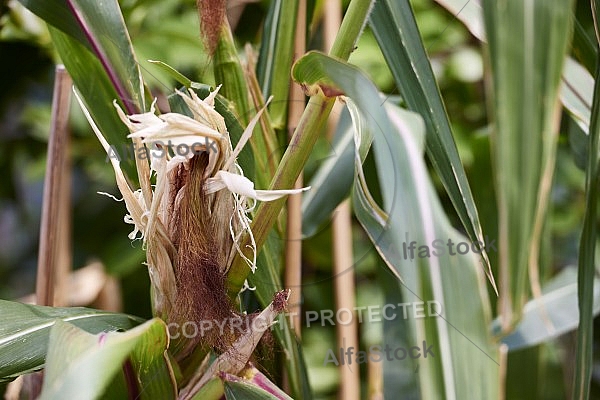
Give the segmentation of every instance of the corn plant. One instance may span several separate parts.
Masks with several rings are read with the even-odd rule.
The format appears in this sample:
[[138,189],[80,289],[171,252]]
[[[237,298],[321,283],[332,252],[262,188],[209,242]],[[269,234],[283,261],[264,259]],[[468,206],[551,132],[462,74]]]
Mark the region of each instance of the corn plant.
[[[197,0],[196,9],[201,43],[195,76],[173,67],[170,59],[141,60],[132,39],[136,13],[123,13],[127,2],[70,0],[20,0],[9,5],[14,10],[27,9],[45,22],[54,53],[64,67],[54,100],[38,270],[37,305],[0,299],[0,382],[8,382],[7,398],[76,399],[259,399],[318,398],[319,372],[306,356],[312,315],[297,304],[312,291],[298,279],[304,276],[298,237],[318,237],[332,219],[333,255],[328,270],[335,289],[336,341],[331,349],[320,347],[326,362],[334,362],[338,379],[331,395],[346,399],[362,398],[453,399],[593,398],[593,318],[600,310],[596,271],[599,131],[598,8],[596,0],[437,0],[428,6],[448,12],[466,27],[485,56],[484,88],[488,116],[484,140],[490,156],[485,177],[465,168],[455,125],[448,113],[414,9],[408,0],[350,0],[342,13],[341,1],[272,0],[264,4],[268,11],[261,22],[244,12],[234,17],[233,1]],[[56,306],[58,256],[61,189],[59,168],[65,168],[64,128],[71,93],[105,156],[117,188],[105,198],[121,211],[132,232],[121,240],[140,244],[150,282],[151,319],[93,308]],[[558,158],[566,152],[585,174],[576,266],[558,262],[561,248],[553,249],[553,193]],[[382,318],[374,319],[371,306],[359,329],[352,269],[365,258],[352,252],[352,233],[365,235],[376,259]],[[393,83],[393,92],[384,93],[351,58],[366,30],[372,35]],[[251,43],[241,43],[234,27],[262,26]],[[310,166],[325,141],[330,155],[316,167]],[[571,360],[556,361],[561,348],[577,355]],[[346,330],[340,316],[346,310],[352,323]],[[575,331],[571,345],[556,339]],[[555,378],[551,390],[540,385],[548,377]],[[428,309],[427,315],[417,315],[417,304]],[[406,318],[406,304],[412,304],[413,315]]]

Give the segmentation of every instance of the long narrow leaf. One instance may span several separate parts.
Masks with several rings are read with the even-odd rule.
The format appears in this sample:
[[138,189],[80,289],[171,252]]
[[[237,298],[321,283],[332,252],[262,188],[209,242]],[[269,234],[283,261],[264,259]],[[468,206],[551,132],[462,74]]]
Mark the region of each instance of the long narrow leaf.
[[305,237],[311,236],[317,233],[319,228],[327,219],[331,218],[332,213],[335,209],[350,193],[353,181],[354,145],[350,116],[345,110],[340,117],[332,145],[332,154],[325,159],[309,183],[311,190],[302,195],[302,232]]
[[495,122],[493,142],[496,190],[499,210],[499,243],[500,293],[499,306],[502,317],[502,327],[507,333],[519,319],[529,294],[530,287],[538,285],[537,276],[540,270],[539,250],[543,225],[545,220],[553,174],[560,116],[559,97],[560,80],[570,36],[573,1],[555,0],[536,0],[521,2],[483,0],[484,18],[492,70],[493,92],[490,96]]
[[[112,332],[92,335],[68,323],[58,322],[53,326],[50,334],[49,349],[44,382],[40,400],[61,399],[97,399],[106,391],[108,385],[118,373],[122,372],[122,365],[131,353],[137,359],[130,371],[133,375],[127,377],[127,387],[130,397],[149,399],[160,394],[160,399],[175,399],[175,388],[169,374],[160,374],[154,377],[148,375],[152,370],[153,356],[157,356],[160,363],[165,363],[164,354],[167,347],[167,327],[161,320],[155,319],[124,333]],[[154,378],[157,382],[153,382],[148,378]],[[144,358],[138,358],[145,352]],[[140,374],[138,378],[138,367]]]
[[[593,86],[593,78],[587,70],[573,58],[567,57],[562,77],[562,87],[560,96],[564,107],[576,120],[582,127],[587,135],[588,130]],[[462,0],[435,0],[454,15],[455,15],[476,38],[484,42],[486,41],[485,32],[483,28],[483,16],[481,4],[481,0],[471,0],[466,3]],[[575,21],[575,36],[574,43],[588,40],[587,33],[579,32],[579,40],[577,31],[583,30],[579,21]],[[587,52],[579,57],[589,59],[595,59],[598,53],[594,47],[591,53],[589,44],[585,43],[580,46]]]
[[[543,342],[547,342],[560,335],[578,328],[579,322],[579,313],[572,311],[577,308],[578,297],[577,280],[577,269],[573,267],[567,267],[545,285],[542,297],[538,299],[532,299],[525,305],[522,319],[513,332],[502,338],[502,342],[507,345],[509,352],[538,345]],[[600,314],[600,280],[594,277],[595,283],[593,310],[594,315]],[[500,322],[497,318],[492,325],[495,333],[500,334]]]
[[269,113],[272,119],[274,128],[281,129],[286,126],[289,89],[289,72],[293,61],[294,39],[298,9],[298,0],[276,0],[271,2],[264,27],[259,58],[257,68],[257,73],[264,97],[274,96],[274,100],[269,109]]
[[[116,0],[102,1],[63,0],[52,2],[41,0],[22,0],[23,4],[50,24],[79,40],[87,49],[91,50],[100,62],[129,114],[137,113],[144,109],[143,89],[138,65],[135,59],[127,30],[118,4]],[[85,99],[88,93],[82,93]],[[112,106],[112,99],[107,106]],[[69,15],[65,11],[65,7],[69,11]]]
[[[498,374],[497,355],[489,330],[490,312],[483,272],[474,254],[456,255],[436,253],[425,256],[422,246],[418,248],[419,257],[404,258],[402,241],[407,237],[418,244],[433,245],[434,240],[460,242],[463,237],[451,227],[436,196],[422,157],[424,124],[418,115],[401,110],[395,115],[387,113],[373,84],[356,68],[318,53],[311,52],[296,63],[293,76],[312,90],[342,93],[354,100],[370,132],[356,132],[357,176],[354,193],[355,213],[379,251],[395,273],[403,279],[404,301],[439,301],[444,307],[443,315],[438,318],[411,320],[411,337],[419,344],[426,342],[438,351],[432,359],[419,358],[419,380],[423,399],[454,399],[477,398],[493,399],[498,397]],[[384,211],[377,212],[361,177],[363,155],[368,149],[371,134],[374,139],[375,158],[384,201]],[[478,371],[478,380],[472,381],[472,370]]]
[[[50,24],[52,39],[87,108],[91,110],[97,124],[106,135],[110,144],[119,149],[131,142],[125,139],[126,131],[115,112],[112,103],[115,99],[120,101],[130,115],[146,110],[144,87],[139,66],[135,58],[131,42],[117,0],[99,1],[63,0],[50,2],[42,0],[24,0],[23,4]],[[135,160],[125,160],[124,169],[130,177],[134,177],[133,161],[137,166],[137,175],[145,195],[149,196],[150,191],[148,179],[149,171],[147,160],[140,160],[136,156]],[[71,13],[65,18],[65,8]],[[142,146],[138,140],[137,146]]]
[[[419,33],[409,0],[382,0],[377,1],[370,19],[370,23],[399,89],[409,109],[422,115],[427,129],[427,153],[445,188],[471,241],[483,241],[484,239],[475,203],[453,137],[451,128],[440,93]],[[481,253],[486,265],[486,273],[492,285],[496,289],[495,282],[486,251]]]
[[131,157],[127,157],[123,149],[129,148],[131,142],[127,137],[127,129],[120,120],[111,102],[119,96],[97,58],[75,39],[57,29],[50,27],[49,29],[53,43],[59,54],[69,55],[64,57],[63,62],[73,80],[75,85],[81,93],[86,106],[97,123],[102,132],[105,132],[108,141],[116,149],[116,153],[121,159],[121,164],[129,177],[135,176],[134,162]]
[[45,361],[47,349],[49,333],[56,320],[66,321],[91,333],[98,333],[106,330],[129,329],[144,321],[140,319],[127,315],[84,308],[58,308],[29,305],[0,299],[0,313],[2,317],[2,323],[0,327],[0,380],[9,379],[42,367]]
[[[598,234],[597,227],[600,173],[598,169],[600,162],[600,81],[596,78],[590,123],[588,161],[586,175],[586,208],[582,235],[580,240],[579,253],[578,291],[579,317],[579,326],[577,338],[577,351],[575,373],[575,382],[573,388],[573,399],[589,399],[590,384],[592,372],[593,352],[593,310],[594,288],[596,245]],[[592,10],[598,43],[600,44],[600,37],[598,33],[600,26],[598,19],[600,15],[600,3],[594,0],[592,4]],[[596,63],[596,77],[600,76],[600,57]]]

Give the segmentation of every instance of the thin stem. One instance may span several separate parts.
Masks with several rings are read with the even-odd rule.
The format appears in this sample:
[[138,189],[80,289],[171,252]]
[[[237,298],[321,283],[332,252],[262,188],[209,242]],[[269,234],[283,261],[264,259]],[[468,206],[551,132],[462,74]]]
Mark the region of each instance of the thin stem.
[[[337,310],[346,309],[355,310],[355,285],[353,269],[352,216],[350,202],[347,198],[335,209],[332,224],[333,248],[333,267],[335,302]],[[340,0],[330,0],[326,3],[324,16],[325,46],[326,50],[333,49],[337,32],[341,26],[342,5]],[[338,397],[348,400],[358,400],[360,396],[360,369],[340,365],[340,384]],[[357,319],[353,317],[349,324],[336,324],[337,347],[359,348]],[[341,106],[338,102],[329,119],[328,130],[328,138],[331,143],[341,112]],[[381,377],[381,373],[369,377],[375,380]],[[382,385],[383,378],[377,384]]]
[[61,231],[66,228],[61,222],[60,215],[61,205],[69,194],[62,191],[65,186],[63,181],[68,174],[64,170],[69,167],[67,162],[68,118],[72,82],[64,66],[57,66],[56,71],[53,99],[51,128],[49,139],[46,172],[44,184],[43,205],[40,232],[40,240],[36,286],[37,304],[42,305],[54,305],[54,289],[56,274],[56,264],[58,259]]
[[[354,297],[355,289],[353,262],[352,229],[351,222],[351,210],[350,203],[348,198],[336,208],[333,224],[334,282],[335,302],[337,310],[356,310]],[[340,398],[348,400],[358,400],[360,396],[360,368],[350,368],[346,365],[339,365],[340,377],[340,387],[339,394]],[[349,324],[336,324],[336,335],[339,348],[359,348],[357,319],[355,314]]]
[[359,38],[367,22],[368,16],[374,3],[374,0],[352,0],[343,19],[337,35],[329,53],[332,56],[346,61],[354,50],[357,39]]
[[[65,129],[65,134],[63,150],[65,155],[61,175],[61,182],[59,206],[58,219],[59,237],[58,239],[55,269],[55,283],[54,306],[61,307],[70,306],[69,300],[70,288],[69,290],[70,276],[72,269],[72,222],[71,211],[72,207],[71,196],[71,188],[72,166],[70,156],[70,135],[68,134],[67,127],[57,127],[57,129]],[[68,118],[70,103],[68,102],[60,106],[64,111]],[[67,78],[60,77],[66,80],[65,84],[67,89],[71,93],[69,89],[72,83],[70,78],[67,73]],[[68,101],[71,99],[64,96],[62,101]]]
[[[291,324],[297,336],[301,338],[301,303],[302,265],[302,194],[288,196],[287,231],[287,236],[285,252],[285,287],[293,289],[290,296],[291,312]],[[297,126],[304,110],[305,97],[301,87],[297,83],[291,82],[289,100],[289,128],[291,133]],[[294,61],[301,57],[305,52],[306,0],[299,0],[294,49]],[[301,188],[303,184],[303,178],[301,173],[295,184],[295,188]]]
[[[588,399],[589,395],[592,376],[594,334],[593,313],[596,246],[598,234],[597,224],[598,212],[598,187],[600,183],[600,173],[598,169],[600,165],[600,80],[596,79],[590,121],[588,143],[589,153],[586,174],[586,207],[582,232],[579,245],[578,276],[578,291],[579,325],[577,332],[577,349],[575,367],[575,376],[572,399]],[[594,0],[591,5],[594,19],[594,26],[597,32],[600,24],[597,19],[600,6]],[[600,56],[596,63],[595,77],[600,76]],[[596,38],[600,45],[600,35]]]

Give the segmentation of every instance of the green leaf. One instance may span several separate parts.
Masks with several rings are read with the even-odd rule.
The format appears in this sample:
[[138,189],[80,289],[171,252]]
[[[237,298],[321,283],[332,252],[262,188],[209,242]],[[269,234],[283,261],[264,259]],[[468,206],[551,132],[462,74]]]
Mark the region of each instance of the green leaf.
[[[438,174],[471,241],[484,241],[483,234],[476,207],[463,166],[460,159],[446,111],[414,17],[412,9],[408,0],[381,0],[376,3],[369,21],[371,26],[396,82],[397,86],[409,109],[420,114],[425,121],[427,134],[426,141],[428,157]],[[486,273],[495,290],[496,286],[486,251],[481,253],[486,265]]]
[[171,66],[161,61],[151,60],[147,60],[152,64],[157,66],[178,82],[187,88],[191,87],[193,82]]
[[[410,235],[409,241],[431,244],[436,239],[458,243],[465,238],[451,227],[430,180],[422,154],[424,131],[423,121],[417,114],[397,109],[389,114],[381,105],[381,99],[375,87],[361,71],[347,64],[315,52],[310,52],[296,63],[293,73],[295,78],[312,90],[323,90],[348,95],[351,114],[359,113],[366,121],[367,131],[356,131],[356,178],[353,195],[355,213],[376,247],[395,275],[403,279],[403,301],[439,301],[445,311],[441,317],[426,319],[410,319],[410,335],[417,344],[426,341],[437,351],[432,359],[420,359],[419,382],[423,399],[454,398],[498,398],[498,354],[488,329],[491,318],[483,271],[473,253],[462,255],[438,254],[439,257],[404,259],[401,253],[403,239]],[[362,162],[368,150],[372,134],[377,169],[384,202],[384,211],[370,197],[362,173]],[[478,380],[472,380],[473,369],[478,371]]]
[[249,95],[243,71],[232,36],[230,31],[229,24],[225,21],[220,27],[219,37],[215,51],[213,55],[213,68],[216,82],[223,85],[222,93],[235,107],[234,113],[245,127],[252,117],[250,114]]
[[581,170],[585,171],[587,167],[589,150],[588,147],[588,135],[586,131],[582,130],[581,125],[572,117],[568,115],[566,124],[569,144],[575,165]]
[[[144,91],[140,73],[119,5],[116,0],[101,1],[67,0],[51,2],[40,0],[25,0],[24,5],[60,30],[75,38],[85,46],[87,50],[91,50],[102,65],[126,110],[131,114],[144,110]],[[69,58],[70,54],[58,52],[63,60]],[[81,92],[85,99],[94,94]],[[70,11],[71,16],[67,16],[65,8]],[[106,106],[112,107],[112,98]],[[73,77],[77,87],[79,82]],[[86,79],[91,79],[89,74]],[[78,28],[76,33],[74,27]]]
[[[50,2],[39,0],[24,0],[23,4],[39,15],[55,28],[50,27],[51,36],[57,50],[85,104],[108,141],[118,149],[132,143],[124,137],[129,133],[117,116],[112,103],[117,98],[129,115],[146,110],[143,81],[117,0],[100,1],[62,0]],[[138,165],[139,175],[149,174],[148,167],[142,168],[147,161],[136,159],[125,162],[123,168],[129,177],[135,177],[134,160]],[[149,192],[149,184],[143,181],[145,192]]]
[[[256,173],[254,179],[255,185],[260,188],[265,188],[269,186],[271,180],[274,175],[281,157],[282,150],[278,142],[277,134],[273,126],[270,116],[270,112],[266,112],[261,115],[256,133],[252,135],[248,142],[254,155],[265,155],[254,158]],[[254,71],[253,54],[248,52],[249,59],[245,69],[245,75],[248,88],[255,110],[261,109],[266,106],[265,98],[260,88],[258,80]],[[272,100],[271,96],[268,100]]]
[[[133,363],[135,376],[129,376],[127,380],[129,395],[135,395],[142,398],[158,398],[150,396],[161,394],[166,399],[176,399],[175,387],[169,376],[159,375],[153,377],[147,374],[156,370],[152,368],[155,363],[152,357],[162,358],[161,363],[166,363],[165,353],[168,341],[166,324],[161,319],[154,319],[126,332],[108,332],[92,335],[70,324],[59,321],[51,328],[44,382],[40,400],[59,399],[94,399],[99,398],[113,379],[123,369],[122,365],[130,354],[134,359]],[[171,385],[159,390],[166,380]],[[144,357],[136,359],[134,358],[147,351]],[[167,373],[168,371],[159,369],[158,373]],[[141,390],[150,390],[145,395]],[[150,378],[153,378],[159,382],[151,382]]]
[[[588,132],[590,110],[591,106],[593,79],[584,67],[572,58],[567,56],[562,75],[561,101],[568,112],[579,122],[586,133]],[[486,41],[485,32],[483,25],[483,14],[480,0],[472,0],[466,3],[462,0],[435,0],[441,5],[458,18],[476,38],[484,42]],[[595,60],[598,50],[588,42],[589,38],[580,23],[576,19],[575,24],[574,53],[580,52],[579,57],[585,59],[589,70],[590,60]]]
[[94,120],[109,143],[114,146],[121,159],[121,166],[129,177],[136,176],[134,161],[121,150],[131,145],[131,140],[126,137],[129,133],[126,127],[119,118],[112,104],[113,100],[119,97],[98,59],[81,44],[66,34],[51,27],[49,29],[53,43],[59,54],[65,55],[62,61],[72,78],[75,85],[81,94],[82,99]]
[[[570,36],[573,1],[555,0],[537,0],[526,2],[498,2],[494,0],[483,0],[484,19],[489,48],[489,57],[492,71],[493,91],[489,97],[493,106],[495,125],[493,143],[496,189],[499,210],[499,273],[501,277],[499,305],[503,331],[508,332],[520,318],[530,290],[532,271],[540,271],[539,248],[548,204],[558,136],[558,122],[560,117],[559,98],[561,76]],[[523,39],[515,41],[516,37]]]
[[586,2],[582,2],[580,6],[575,7],[574,34],[572,44],[573,47],[572,52],[577,59],[582,63],[589,72],[594,72],[596,60],[598,56],[598,48],[593,33],[585,29],[589,26],[587,22],[590,18],[590,8]]
[[[577,337],[577,351],[575,371],[575,381],[573,387],[573,399],[585,399],[589,398],[593,359],[593,321],[596,244],[598,236],[598,228],[597,228],[600,175],[600,83],[598,78],[600,74],[600,56],[596,61],[595,82],[588,141],[588,160],[586,174],[586,207],[583,228],[579,246],[578,269],[578,284],[579,326]],[[597,19],[600,12],[600,3],[594,0],[592,4],[592,10],[597,43],[600,44],[600,39],[598,35],[600,24]]]
[[294,51],[294,43],[298,10],[298,0],[276,0],[271,2],[264,26],[257,68],[257,73],[263,94],[266,98],[273,94],[274,100],[268,109],[274,128],[282,129],[286,126],[288,105],[288,98],[290,87],[290,78],[289,73],[293,61]]
[[[574,311],[577,307],[577,269],[573,267],[567,267],[545,285],[541,299],[532,299],[525,306],[522,320],[510,334],[502,338],[502,342],[507,345],[509,352],[541,344],[577,328],[579,323],[579,313]],[[595,278],[594,302],[593,311],[594,315],[600,314],[600,280]],[[492,329],[495,333],[500,334],[500,323],[497,318],[492,325]]]
[[257,399],[255,400],[268,399],[291,400],[293,399],[284,392],[255,367],[251,363],[251,366],[242,371],[243,378],[233,375],[225,373],[221,375],[225,389],[226,399]]
[[97,333],[108,330],[129,329],[143,322],[143,319],[123,314],[118,314],[85,308],[56,308],[23,304],[4,300],[0,300],[0,313],[2,317],[2,323],[0,327],[0,381],[6,380],[43,367],[46,356],[49,333],[56,320],[66,321],[91,333]]
[[220,400],[224,395],[224,387],[223,382],[219,377],[214,377],[205,384],[194,396],[191,400]]
[[77,20],[69,7],[69,2],[65,0],[46,1],[40,0],[19,0],[20,3],[49,24],[64,32],[78,41],[90,51],[92,51],[90,44],[85,35],[80,28]]
[[302,231],[304,238],[316,234],[320,226],[331,217],[332,211],[349,195],[353,181],[354,149],[353,132],[348,112],[344,111],[340,117],[332,145],[332,153],[322,164],[309,182],[310,190],[303,194],[302,203]]
[[[403,398],[410,399],[419,399],[419,368],[418,361],[414,360],[399,362],[395,359],[391,361],[386,358],[383,361],[383,380],[384,398],[394,398],[397,393],[403,393]],[[412,336],[411,331],[411,326],[408,320],[405,316],[398,312],[392,319],[385,318],[381,324],[383,325],[383,343],[393,348],[410,348],[415,341]],[[385,270],[380,270],[377,272],[379,280],[380,286],[385,292],[385,304],[403,304],[402,291],[401,283],[396,280],[390,278],[389,272]]]
[[279,395],[275,395],[252,384],[241,381],[225,381],[224,385],[225,389],[225,398],[229,400],[286,400],[291,398],[283,393]]
[[132,368],[137,377],[140,387],[140,393],[138,399],[154,400],[155,399],[173,400],[177,398],[177,384],[175,378],[167,353],[167,349],[169,346],[169,339],[164,322],[160,320],[153,320],[161,323],[155,323],[136,344],[129,356]]

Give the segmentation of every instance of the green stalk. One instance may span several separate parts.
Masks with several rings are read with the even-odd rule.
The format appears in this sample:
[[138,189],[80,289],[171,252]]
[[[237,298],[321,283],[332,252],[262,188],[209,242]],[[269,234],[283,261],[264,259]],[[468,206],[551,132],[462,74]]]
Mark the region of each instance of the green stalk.
[[352,0],[345,15],[338,33],[329,54],[334,57],[344,60],[348,60],[349,56],[354,50],[355,45],[366,24],[368,16],[374,3],[374,0]]
[[[584,399],[589,398],[589,391],[592,368],[593,322],[593,289],[595,270],[595,250],[597,235],[596,221],[597,217],[598,187],[600,187],[600,176],[598,169],[600,151],[598,138],[600,130],[600,82],[596,79],[592,112],[593,118],[590,128],[589,143],[589,155],[586,182],[586,209],[582,234],[579,248],[578,279],[579,328],[577,332],[577,346],[576,369],[573,399]],[[600,76],[600,69],[596,68],[596,77]]]
[[[275,176],[271,182],[270,189],[292,188],[307,160],[317,139],[321,133],[334,103],[335,98],[328,98],[319,93],[311,97],[276,172]],[[348,59],[365,24],[373,2],[364,0],[352,0],[349,6],[331,51],[330,55],[344,60]],[[263,245],[271,228],[275,222],[285,202],[285,198],[274,201],[260,204],[257,211],[251,227],[256,244],[257,250]],[[228,273],[228,289],[230,297],[234,298],[241,288],[250,270],[243,259],[237,254]],[[245,236],[240,247],[245,250],[250,243],[249,236]]]
[[[586,208],[582,235],[580,240],[578,270],[578,287],[579,325],[577,332],[577,348],[575,372],[575,381],[573,387],[573,399],[581,400],[589,397],[593,358],[593,316],[595,261],[595,253],[597,237],[597,221],[598,189],[600,181],[600,172],[597,168],[600,164],[600,83],[600,59],[597,58],[596,67],[594,93],[591,115],[589,136],[588,140],[589,146],[588,166],[586,172]],[[597,47],[600,42],[600,36],[598,32],[598,14],[600,10],[600,4],[592,0],[592,12],[596,31]]]

